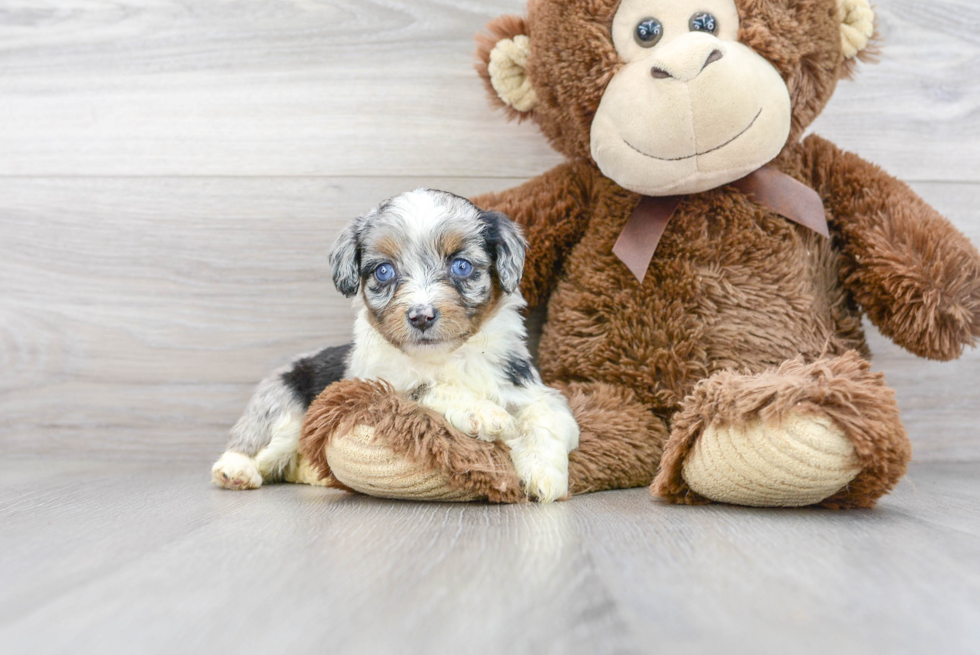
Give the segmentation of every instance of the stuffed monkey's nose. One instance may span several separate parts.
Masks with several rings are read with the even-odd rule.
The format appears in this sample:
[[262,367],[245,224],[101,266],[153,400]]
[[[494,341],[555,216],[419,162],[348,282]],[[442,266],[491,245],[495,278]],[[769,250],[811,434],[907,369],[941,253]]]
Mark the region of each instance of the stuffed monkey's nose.
[[724,53],[720,50],[714,49],[709,55],[702,67],[702,71],[708,66],[713,63],[720,60],[724,57]]
[[425,331],[433,325],[438,317],[438,312],[432,304],[427,305],[417,305],[411,308],[407,313],[407,317],[412,326],[421,331]]
[[724,46],[717,38],[707,34],[695,32],[679,38],[663,47],[661,51],[654,53],[651,68],[651,76],[657,80],[674,79],[681,82],[690,82],[699,76],[709,66],[725,57]]

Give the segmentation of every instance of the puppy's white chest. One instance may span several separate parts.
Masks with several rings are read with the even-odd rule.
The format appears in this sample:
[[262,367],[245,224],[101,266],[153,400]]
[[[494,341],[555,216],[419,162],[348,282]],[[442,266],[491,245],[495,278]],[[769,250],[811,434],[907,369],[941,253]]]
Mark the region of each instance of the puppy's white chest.
[[348,374],[350,378],[382,379],[400,393],[410,393],[421,387],[449,386],[466,388],[480,395],[497,396],[497,376],[491,363],[486,357],[467,349],[447,357],[432,358],[412,356],[392,346],[374,341],[374,343],[357,343],[351,358]]

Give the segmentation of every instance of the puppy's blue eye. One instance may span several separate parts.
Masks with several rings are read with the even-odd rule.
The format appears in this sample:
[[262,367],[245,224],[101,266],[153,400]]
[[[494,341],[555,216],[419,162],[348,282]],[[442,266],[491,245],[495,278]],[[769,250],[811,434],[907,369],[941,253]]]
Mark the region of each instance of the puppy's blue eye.
[[379,282],[387,282],[394,278],[395,274],[395,270],[392,264],[386,263],[380,265],[375,269],[374,274],[376,278]]
[[451,269],[451,273],[455,276],[463,278],[467,277],[472,273],[473,269],[472,264],[468,261],[461,258],[457,258],[452,262]]

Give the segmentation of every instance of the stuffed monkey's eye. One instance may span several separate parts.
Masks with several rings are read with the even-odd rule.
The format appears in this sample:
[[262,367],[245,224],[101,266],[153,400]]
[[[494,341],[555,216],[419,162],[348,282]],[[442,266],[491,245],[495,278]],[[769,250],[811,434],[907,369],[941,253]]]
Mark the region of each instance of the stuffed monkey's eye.
[[456,258],[451,265],[451,271],[452,275],[461,278],[469,277],[473,270],[472,264],[468,261],[461,258]]
[[375,278],[380,282],[387,282],[391,280],[395,277],[395,270],[393,265],[389,263],[383,263],[376,268],[374,272]]
[[646,18],[639,22],[636,28],[634,35],[636,43],[642,47],[647,48],[653,47],[662,38],[664,30],[662,23],[658,20],[654,18]]
[[709,13],[700,12],[693,15],[690,20],[689,26],[691,31],[708,32],[706,33],[715,34],[717,30],[717,22],[714,16]]

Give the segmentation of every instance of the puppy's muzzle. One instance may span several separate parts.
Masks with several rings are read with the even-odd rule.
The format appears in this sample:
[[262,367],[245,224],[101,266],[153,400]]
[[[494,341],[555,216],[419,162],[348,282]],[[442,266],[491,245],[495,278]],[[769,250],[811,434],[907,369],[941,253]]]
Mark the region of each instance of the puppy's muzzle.
[[434,325],[438,318],[438,312],[434,306],[430,304],[428,305],[417,305],[411,308],[407,313],[407,317],[409,322],[412,326],[420,331],[424,332]]

